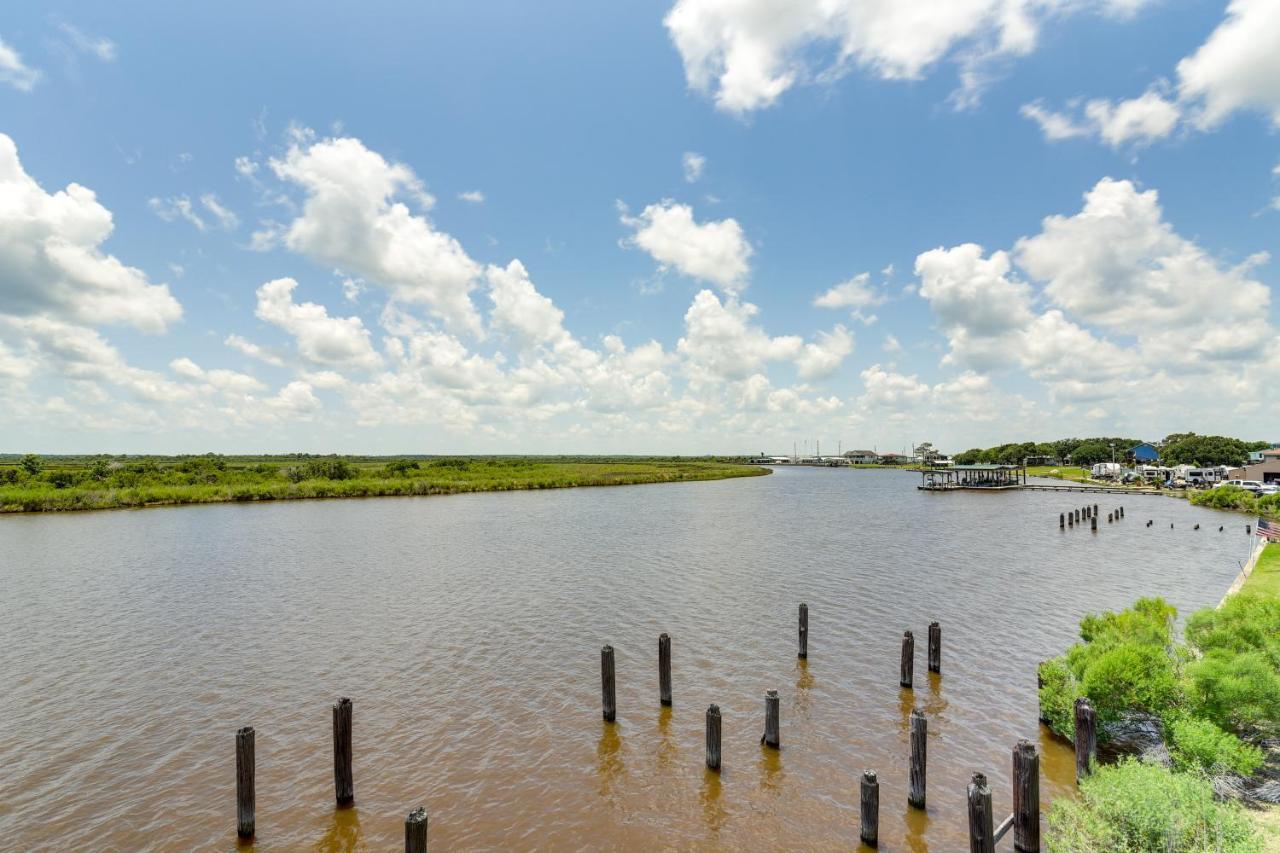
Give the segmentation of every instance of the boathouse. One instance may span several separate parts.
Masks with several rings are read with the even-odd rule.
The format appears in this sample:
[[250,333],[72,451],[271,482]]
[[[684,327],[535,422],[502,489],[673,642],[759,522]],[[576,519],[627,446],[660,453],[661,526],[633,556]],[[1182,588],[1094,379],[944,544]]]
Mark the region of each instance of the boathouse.
[[949,468],[922,470],[922,483],[919,488],[928,490],[979,489],[1002,489],[1019,488],[1026,483],[1026,470],[1024,466],[1008,464],[976,464],[972,465],[956,465]]

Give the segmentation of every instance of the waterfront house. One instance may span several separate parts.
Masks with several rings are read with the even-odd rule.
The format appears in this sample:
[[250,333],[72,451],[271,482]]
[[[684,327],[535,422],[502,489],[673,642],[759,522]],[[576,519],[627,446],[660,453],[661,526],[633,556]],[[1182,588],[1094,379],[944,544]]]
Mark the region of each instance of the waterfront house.
[[913,461],[910,457],[900,454],[889,452],[891,453],[880,454],[879,461],[881,464],[892,465],[907,464]]
[[875,464],[879,463],[880,459],[879,455],[874,451],[860,450],[851,450],[846,452],[842,455],[852,464]]
[[1130,449],[1129,454],[1135,462],[1142,463],[1149,463],[1157,461],[1159,457],[1159,453],[1157,448],[1153,444],[1144,442]]

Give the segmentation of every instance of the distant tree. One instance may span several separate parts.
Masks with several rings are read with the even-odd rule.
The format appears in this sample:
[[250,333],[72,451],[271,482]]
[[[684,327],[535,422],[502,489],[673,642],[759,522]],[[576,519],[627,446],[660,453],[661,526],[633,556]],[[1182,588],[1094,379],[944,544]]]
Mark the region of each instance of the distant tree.
[[977,464],[982,451],[978,448],[973,448],[957,454],[953,457],[955,464],[966,465]]
[[29,476],[37,476],[43,468],[43,463],[40,457],[34,454],[26,454],[21,460],[19,464],[23,471]]
[[1247,461],[1249,450],[1247,445],[1240,440],[1223,436],[1199,436],[1192,433],[1179,436],[1167,438],[1161,449],[1161,458],[1166,464],[1179,465],[1215,466],[1220,465],[1237,466],[1242,465]]

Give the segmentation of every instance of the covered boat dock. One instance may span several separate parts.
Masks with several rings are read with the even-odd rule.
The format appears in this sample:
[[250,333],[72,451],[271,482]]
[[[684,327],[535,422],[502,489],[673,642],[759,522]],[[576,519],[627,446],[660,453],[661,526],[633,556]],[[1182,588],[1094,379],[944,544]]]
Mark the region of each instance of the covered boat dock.
[[947,468],[926,468],[922,470],[922,483],[918,488],[927,490],[981,489],[980,490],[1021,488],[1027,483],[1026,467],[1019,465],[991,464],[975,464],[973,465],[957,465]]

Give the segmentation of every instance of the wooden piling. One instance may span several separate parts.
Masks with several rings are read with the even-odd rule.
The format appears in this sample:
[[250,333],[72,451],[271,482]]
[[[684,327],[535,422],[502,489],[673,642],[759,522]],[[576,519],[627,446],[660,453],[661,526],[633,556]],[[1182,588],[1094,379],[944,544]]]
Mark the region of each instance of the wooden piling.
[[1092,516],[1090,520],[1091,524],[1091,531],[1096,532],[1097,530],[1097,516]]
[[914,650],[914,639],[911,631],[905,631],[902,640],[900,675],[900,686],[906,688],[912,688],[913,682]]
[[927,720],[923,712],[918,708],[913,708],[910,717],[910,754],[908,796],[909,806],[924,810],[926,801],[927,726]]
[[1109,513],[1107,519],[1108,524],[1113,523],[1113,514]]
[[1091,773],[1092,766],[1096,760],[1097,739],[1096,730],[1096,715],[1089,699],[1080,697],[1075,700],[1074,711],[1075,731],[1076,781],[1080,782]]
[[766,691],[765,708],[765,731],[760,742],[765,745],[775,749],[780,748],[780,726],[779,713],[780,703],[777,690],[771,689]]
[[671,644],[669,635],[664,632],[658,638],[659,673],[660,689],[660,705],[665,706],[672,706],[671,667]]
[[1013,749],[1013,806],[1015,850],[1025,853],[1040,853],[1039,757],[1033,744],[1022,738]]
[[1060,529],[1065,529],[1066,524],[1065,521],[1065,514],[1061,512],[1059,517],[1060,525]]
[[1120,507],[1119,508],[1119,514],[1121,518],[1125,518],[1125,511],[1123,506],[1122,506]]
[[1092,516],[1095,517],[1098,515],[1098,504],[1094,503],[1092,507]]
[[428,817],[424,807],[419,807],[409,813],[405,820],[405,853],[426,853],[427,849],[428,827]]
[[354,791],[352,761],[353,756],[352,735],[352,700],[343,696],[332,708],[335,794],[338,806],[348,806],[354,802]]
[[860,839],[864,845],[874,848],[878,847],[878,819],[879,789],[876,773],[870,770],[865,770],[862,775],[860,786]]
[[1074,513],[1067,513],[1067,522],[1069,527],[1074,528]]
[[799,605],[799,640],[798,657],[801,659],[807,659],[808,621],[808,609],[807,604],[803,603]]
[[706,766],[710,769],[719,771],[721,766],[721,713],[717,704],[711,704],[706,713]]
[[987,779],[983,773],[974,773],[967,789],[970,848],[971,853],[994,853],[995,849],[991,792]]
[[601,652],[601,664],[603,719],[608,722],[613,722],[616,718],[616,696],[614,648],[610,645],[605,645]]
[[928,637],[928,644],[927,667],[930,672],[940,673],[941,649],[941,631],[939,622],[933,622],[929,624]]
[[1246,524],[1246,534],[1251,534],[1252,530],[1251,531],[1251,526],[1250,524]]
[[256,828],[255,765],[255,731],[253,727],[243,727],[237,731],[236,738],[237,815],[237,833],[240,838],[249,839],[254,837]]

